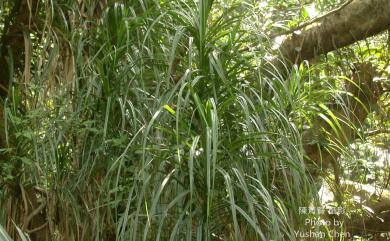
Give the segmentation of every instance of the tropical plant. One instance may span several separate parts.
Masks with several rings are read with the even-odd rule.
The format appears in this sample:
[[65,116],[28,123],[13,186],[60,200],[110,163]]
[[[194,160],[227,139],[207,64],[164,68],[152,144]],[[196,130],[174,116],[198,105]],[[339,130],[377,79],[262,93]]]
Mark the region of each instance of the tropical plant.
[[[325,64],[312,67],[306,62],[292,68],[284,61],[282,70],[275,59],[269,59],[272,44],[264,36],[267,31],[276,31],[278,21],[293,14],[286,9],[286,14],[260,30],[257,16],[260,2],[247,0],[186,0],[170,1],[144,0],[98,1],[52,0],[48,1],[26,1],[29,11],[26,28],[21,33],[24,44],[23,59],[16,65],[17,51],[8,55],[13,82],[3,103],[4,123],[4,144],[1,150],[1,163],[0,222],[8,232],[0,228],[0,238],[40,241],[49,240],[135,240],[297,240],[296,230],[306,228],[298,209],[318,203],[317,188],[306,165],[302,131],[315,125],[315,116],[321,116],[332,124],[332,114],[326,104],[348,91],[340,91],[341,76],[336,82]],[[1,7],[2,12],[11,17],[11,12],[24,1],[6,2]],[[14,20],[0,17],[5,33]],[[348,148],[342,142],[327,146],[341,151]],[[293,21],[303,16],[294,16]],[[6,48],[2,46],[2,56]]]

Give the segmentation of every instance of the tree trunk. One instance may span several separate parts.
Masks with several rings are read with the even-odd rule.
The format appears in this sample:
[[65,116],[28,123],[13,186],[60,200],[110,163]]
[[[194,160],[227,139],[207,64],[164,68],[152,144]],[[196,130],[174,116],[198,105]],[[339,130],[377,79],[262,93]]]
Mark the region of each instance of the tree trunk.
[[[317,56],[349,45],[382,32],[390,28],[390,0],[348,0],[338,9],[330,12],[289,34],[280,46],[279,51],[285,60],[298,65],[304,60],[310,60]],[[345,192],[346,184],[341,179],[342,172],[338,159],[341,153],[323,145],[322,141],[326,140],[347,146],[357,138],[357,127],[363,123],[370,110],[377,102],[384,89],[379,84],[374,82],[374,77],[379,75],[370,63],[355,64],[355,73],[351,78],[353,83],[346,83],[348,91],[354,95],[353,97],[346,95],[344,100],[348,105],[347,111],[338,105],[331,105],[327,106],[339,120],[339,130],[332,129],[328,123],[319,117],[314,122],[314,127],[304,133],[302,138],[305,152],[308,158],[308,163],[315,163],[317,167],[308,167],[313,175],[319,175],[318,171],[332,165],[335,177],[335,185],[333,190],[336,201],[341,201],[341,193]],[[379,198],[374,195],[369,195],[365,199],[377,216],[373,217],[366,216],[362,219],[348,222],[349,229],[356,233],[362,230],[374,232],[389,231],[390,216],[387,214],[390,209],[390,193],[386,189]],[[271,65],[283,71],[285,64],[273,63]],[[339,135],[342,131],[344,135]],[[360,101],[353,98],[357,97]]]
[[[390,28],[390,0],[347,0],[341,7],[313,20],[306,24],[293,30],[281,44],[279,51],[284,59],[292,63],[298,64],[304,60],[309,60],[317,56],[351,44],[384,31]],[[353,142],[356,138],[356,129],[344,123],[350,123],[354,126],[361,125],[368,114],[366,107],[370,108],[375,105],[383,90],[378,84],[373,81],[374,77],[378,75],[373,67],[369,63],[364,63],[360,65],[357,65],[353,79],[354,84],[347,83],[350,92],[356,97],[360,99],[361,103],[350,96],[345,96],[345,102],[349,103],[348,110],[352,115],[341,112],[342,106],[333,105],[328,107],[340,120],[342,131],[347,134],[339,138],[335,130],[331,130],[329,124],[320,119],[314,121],[315,125],[312,129],[305,133],[303,137],[304,145],[304,149],[308,157],[317,164],[326,167],[330,164],[333,166],[336,182],[338,182],[340,172],[337,160],[340,155],[337,151],[331,151],[318,144],[327,136],[333,141],[343,145],[347,145]],[[283,72],[286,65],[280,61],[265,65],[266,69],[276,69]]]
[[366,38],[377,34],[385,30],[390,28],[390,0],[348,0],[342,7],[319,18],[307,26],[289,35],[281,45],[279,49],[283,56],[293,63],[299,63],[304,60],[309,60],[321,54],[324,54],[342,47],[344,47]]

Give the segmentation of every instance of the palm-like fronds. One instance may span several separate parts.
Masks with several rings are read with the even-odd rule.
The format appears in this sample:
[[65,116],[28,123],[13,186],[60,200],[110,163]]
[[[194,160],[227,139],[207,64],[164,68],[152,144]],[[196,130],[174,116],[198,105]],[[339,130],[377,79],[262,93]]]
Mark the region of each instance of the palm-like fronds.
[[[241,24],[246,14],[245,5],[235,2],[220,10],[214,5],[223,3],[212,1],[139,1],[109,2],[101,11],[100,4],[46,2],[47,18],[44,27],[32,41],[36,52],[31,59],[31,82],[26,84],[26,95],[23,100],[25,113],[18,111],[19,103],[10,103],[6,111],[9,120],[7,128],[15,134],[14,167],[22,170],[21,175],[12,180],[6,195],[20,204],[24,200],[33,203],[29,210],[41,205],[46,206],[35,218],[42,216],[49,220],[45,227],[31,235],[46,232],[50,240],[295,240],[294,229],[301,221],[297,213],[299,207],[307,205],[313,195],[310,182],[304,167],[299,133],[285,109],[288,104],[297,101],[277,74],[272,77],[263,75],[257,59],[262,59],[264,52],[247,50],[252,46],[251,37]],[[30,193],[26,198],[11,193],[20,189],[19,184]],[[23,213],[9,207],[15,219],[23,220]],[[271,95],[262,95],[265,81],[270,87]],[[21,228],[32,231],[35,227],[32,222]]]

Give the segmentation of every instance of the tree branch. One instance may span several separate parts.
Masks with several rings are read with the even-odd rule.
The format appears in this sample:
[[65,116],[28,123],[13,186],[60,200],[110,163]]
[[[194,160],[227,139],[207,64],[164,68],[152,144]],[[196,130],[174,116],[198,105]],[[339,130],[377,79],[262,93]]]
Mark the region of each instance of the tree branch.
[[300,34],[293,33],[289,35],[281,45],[279,49],[283,57],[291,62],[298,64],[304,60],[309,60],[321,54],[325,54],[336,49],[350,45],[358,41],[377,34],[390,28],[390,0],[353,0],[346,3],[339,8],[300,27],[301,31],[302,30]]
[[297,27],[291,29],[281,33],[275,34],[270,36],[270,38],[274,38],[279,36],[292,34],[299,30],[301,30],[306,27],[312,24],[321,20],[326,17],[336,13],[351,3],[354,0],[349,0],[345,2],[342,5],[337,8],[330,11],[322,15],[309,20],[309,21],[303,23],[298,25]]

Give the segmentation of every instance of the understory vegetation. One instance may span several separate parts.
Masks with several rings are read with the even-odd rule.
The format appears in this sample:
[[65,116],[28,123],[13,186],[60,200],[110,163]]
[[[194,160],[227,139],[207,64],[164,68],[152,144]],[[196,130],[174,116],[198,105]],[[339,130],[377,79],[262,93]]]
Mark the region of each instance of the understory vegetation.
[[[7,56],[11,80],[7,95],[2,100],[0,167],[0,240],[64,241],[215,240],[312,240],[298,237],[297,230],[324,230],[328,227],[304,225],[308,216],[299,212],[304,207],[324,205],[318,193],[321,186],[328,185],[336,197],[330,205],[346,208],[345,218],[365,215],[356,210],[353,191],[339,191],[341,181],[348,180],[384,189],[390,184],[388,160],[389,126],[389,44],[386,32],[345,48],[294,65],[278,54],[278,36],[313,17],[336,7],[339,3],[331,0],[307,1],[195,0],[166,1],[162,0],[76,1],[45,0],[41,1],[26,1],[30,11],[24,13],[30,26],[19,33],[24,47],[18,51],[2,46],[1,55]],[[354,82],[358,63],[375,68],[375,84],[381,87],[380,91],[370,87],[374,95],[366,102],[353,87],[364,88]],[[19,1],[3,1],[0,5],[0,28],[4,36],[17,19],[12,13]],[[307,145],[316,146],[325,162],[310,160]],[[362,121],[353,117],[359,111],[348,109],[351,101],[359,103],[358,108],[367,112]],[[337,156],[340,166],[325,160],[325,152]],[[374,234],[361,232],[360,237],[372,238]],[[319,218],[313,212],[310,218]]]

